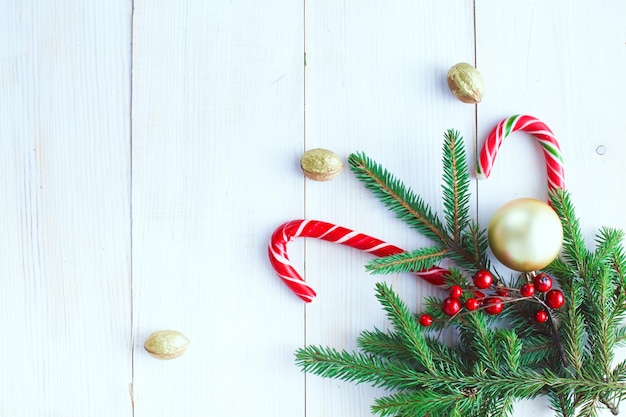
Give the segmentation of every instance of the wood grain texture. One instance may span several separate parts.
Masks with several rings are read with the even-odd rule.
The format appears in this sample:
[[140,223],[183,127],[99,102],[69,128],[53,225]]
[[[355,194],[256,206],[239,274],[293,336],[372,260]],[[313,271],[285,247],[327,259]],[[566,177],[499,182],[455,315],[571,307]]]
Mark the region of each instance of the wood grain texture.
[[[474,141],[474,108],[457,101],[448,90],[446,76],[448,69],[459,61],[473,62],[473,11],[471,2],[432,2],[322,1],[307,2],[306,137],[306,148],[326,147],[347,159],[349,153],[363,151],[424,198],[436,212],[441,210],[441,153],[444,132],[452,128],[460,130],[471,146]],[[374,284],[379,281],[388,281],[412,308],[418,308],[423,296],[433,294],[433,288],[411,276],[372,276],[362,267],[372,256],[327,243],[307,242],[307,279],[313,283],[320,296],[307,308],[307,343],[329,345],[339,349],[356,350],[356,338],[362,330],[387,327],[388,323],[374,295]],[[431,243],[410,230],[374,197],[347,168],[341,176],[329,183],[306,182],[307,217],[329,221],[372,235],[409,250]],[[383,390],[307,376],[307,416],[369,415],[374,398],[383,394]],[[440,25],[446,21],[445,33]]]
[[[135,1],[133,82],[133,271],[134,329],[136,344],[134,394],[136,416],[174,415],[293,416],[302,413],[304,397],[303,376],[293,365],[293,351],[303,343],[303,306],[289,298],[291,294],[274,275],[267,261],[267,245],[272,232],[287,217],[302,217],[304,200],[302,176],[293,174],[303,147],[303,54],[302,5],[275,1],[261,6],[254,2],[234,6],[230,3],[204,2]],[[142,351],[142,343],[151,331],[173,327],[191,339],[187,354],[173,362],[159,362]]]
[[130,305],[130,117],[130,1],[99,2],[69,1],[62,4],[24,1],[1,3],[0,109],[0,165],[2,169],[0,215],[3,236],[0,242],[0,320],[2,327],[0,378],[0,416],[131,416],[128,387],[131,380]]
[[[565,7],[559,2],[546,3],[530,1],[504,6],[495,1],[484,1],[477,4],[477,36],[478,66],[489,81],[489,91],[479,109],[479,137],[483,138],[500,119],[516,113],[528,113],[540,118],[552,128],[562,147],[567,187],[572,193],[581,217],[592,230],[607,222],[622,228],[626,225],[618,210],[614,210],[624,198],[624,189],[615,184],[626,172],[617,162],[619,155],[624,155],[624,136],[619,131],[620,115],[624,114],[624,103],[621,97],[626,90],[626,80],[620,75],[625,64],[625,32],[622,24],[626,11],[623,1],[610,1],[597,8],[588,4],[573,8]],[[546,195],[544,161],[538,147],[530,137],[522,133],[511,137],[498,156],[493,178],[478,184],[483,205],[482,216],[487,216],[503,202],[518,196],[529,196],[544,199]],[[595,150],[602,144],[607,152],[600,156]],[[524,180],[520,182],[519,175],[522,171]]]
[[[554,1],[438,0],[262,2],[235,2],[140,0],[41,2],[0,2],[0,191],[5,196],[0,203],[0,321],[5,342],[0,343],[0,416],[62,417],[232,416],[319,417],[371,415],[370,406],[382,390],[302,374],[294,363],[293,351],[308,343],[353,350],[359,331],[388,325],[374,295],[374,283],[388,281],[411,307],[419,310],[422,298],[437,291],[411,276],[371,276],[362,267],[371,257],[352,249],[307,238],[290,242],[289,257],[319,295],[306,307],[275,275],[267,261],[266,246],[273,230],[284,221],[306,217],[341,224],[411,250],[430,243],[397,220],[346,168],[337,179],[325,183],[305,180],[297,164],[304,150],[324,146],[346,159],[351,152],[363,151],[422,196],[437,211],[441,211],[441,146],[444,132],[452,127],[464,135],[471,164],[488,132],[499,120],[517,113],[532,114],[550,125],[562,145],[567,183],[590,245],[596,230],[605,225],[626,229],[623,212],[626,141],[620,125],[626,90],[626,4],[619,0],[593,4]],[[521,196],[546,198],[543,156],[531,137],[519,132],[503,145],[491,178],[473,183],[472,213],[484,226],[502,203]],[[476,107],[461,103],[450,94],[445,79],[448,68],[460,61],[475,63],[487,82],[484,100]],[[152,331],[173,328],[190,338],[188,352],[173,361],[160,361],[146,354],[142,344]],[[515,415],[552,416],[546,399],[518,403]]]
[[[534,115],[550,126],[561,146],[564,160],[566,187],[570,191],[588,247],[593,248],[595,234],[602,225],[625,229],[626,221],[619,208],[626,197],[625,189],[619,185],[626,174],[623,164],[617,161],[625,156],[624,135],[619,132],[620,116],[626,112],[624,100],[620,98],[626,91],[626,81],[621,74],[626,61],[626,32],[622,23],[626,18],[624,2],[610,1],[597,8],[583,2],[572,8],[561,2],[528,1],[505,5],[495,1],[478,1],[476,9],[477,33],[477,63],[490,87],[478,109],[479,146],[491,129],[503,118],[519,112]],[[524,133],[515,133],[506,139],[499,153],[492,177],[478,183],[478,219],[486,225],[495,210],[509,200],[521,197],[532,197],[544,200],[547,196],[545,163],[539,147],[531,136]],[[516,415],[551,416],[547,402],[544,398],[518,405]],[[596,150],[599,145],[605,146],[607,152],[601,156]],[[619,349],[617,359],[626,358],[626,351]],[[607,409],[599,415],[612,415]]]

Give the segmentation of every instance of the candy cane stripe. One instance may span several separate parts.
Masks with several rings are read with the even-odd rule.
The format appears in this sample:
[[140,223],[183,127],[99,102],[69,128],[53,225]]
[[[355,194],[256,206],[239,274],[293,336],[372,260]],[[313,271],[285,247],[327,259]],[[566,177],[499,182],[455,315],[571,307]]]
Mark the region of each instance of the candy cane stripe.
[[[316,297],[316,293],[304,280],[298,273],[289,259],[287,252],[287,244],[297,237],[311,237],[336,243],[355,248],[380,257],[396,254],[404,252],[404,250],[381,240],[343,227],[320,221],[310,220],[293,220],[285,223],[276,229],[272,235],[268,248],[268,254],[270,262],[280,279],[300,298],[306,302],[310,302]],[[450,273],[446,269],[435,266],[425,271],[418,271],[414,273],[433,285],[441,285],[445,283],[445,277]]]
[[532,116],[524,115],[514,115],[503,120],[495,126],[486,139],[477,161],[476,172],[477,177],[484,179],[489,177],[498,152],[505,138],[515,131],[523,131],[533,135],[541,147],[545,158],[548,183],[549,190],[560,188],[565,188],[563,162],[560,147],[550,128],[538,119]]
[[381,243],[379,244],[374,246],[368,249],[364,249],[364,251],[368,253],[375,252],[379,252],[391,246],[392,245],[390,245],[386,243]]

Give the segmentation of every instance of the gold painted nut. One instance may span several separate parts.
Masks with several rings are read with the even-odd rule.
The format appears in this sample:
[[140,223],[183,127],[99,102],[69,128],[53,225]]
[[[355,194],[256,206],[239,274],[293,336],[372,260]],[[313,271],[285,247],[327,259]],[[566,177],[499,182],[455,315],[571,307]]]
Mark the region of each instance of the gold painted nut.
[[482,100],[484,88],[484,83],[483,78],[479,71],[472,65],[467,63],[458,63],[451,68],[447,75],[447,79],[448,85],[453,95],[461,101],[465,103],[475,104],[480,102]]
[[161,330],[153,333],[147,338],[144,344],[144,347],[147,352],[154,357],[163,360],[168,360],[176,358],[182,355],[186,350],[190,340],[180,332],[173,330]]
[[343,164],[339,156],[330,150],[319,148],[306,151],[301,157],[300,162],[301,168],[305,176],[313,180],[320,181],[327,181],[336,177],[343,168]]

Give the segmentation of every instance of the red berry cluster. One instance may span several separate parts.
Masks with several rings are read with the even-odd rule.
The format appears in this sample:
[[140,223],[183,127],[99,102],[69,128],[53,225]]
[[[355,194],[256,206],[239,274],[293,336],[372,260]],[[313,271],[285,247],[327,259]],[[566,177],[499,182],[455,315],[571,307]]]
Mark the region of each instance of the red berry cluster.
[[[532,282],[523,283],[519,289],[507,288],[500,285],[495,285],[492,274],[486,270],[480,270],[473,277],[473,286],[465,289],[458,285],[452,285],[448,290],[448,297],[442,301],[441,310],[445,315],[453,316],[461,312],[463,307],[469,312],[481,309],[491,315],[496,315],[502,312],[505,302],[513,302],[532,299],[543,305],[553,309],[558,309],[564,304],[565,300],[563,293],[557,289],[552,289],[552,279],[548,274],[540,273],[533,277]],[[542,308],[535,312],[534,318],[537,323],[544,323],[550,318],[549,314],[546,309]],[[433,322],[433,316],[424,313],[420,318],[420,325],[429,327]],[[485,290],[495,286],[495,294],[487,296],[481,290]],[[464,294],[466,296],[463,303]],[[470,296],[466,297],[468,292]]]

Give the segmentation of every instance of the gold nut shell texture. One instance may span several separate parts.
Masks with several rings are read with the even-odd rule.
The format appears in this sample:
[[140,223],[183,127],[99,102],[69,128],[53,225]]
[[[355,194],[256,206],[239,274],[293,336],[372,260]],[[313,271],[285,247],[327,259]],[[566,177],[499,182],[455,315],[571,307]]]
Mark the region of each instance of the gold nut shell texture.
[[473,66],[467,63],[459,63],[451,67],[447,75],[447,80],[450,90],[455,97],[464,103],[475,104],[480,102],[483,98],[484,86],[483,78],[479,71]]
[[174,330],[160,330],[153,333],[147,338],[144,344],[144,348],[149,354],[158,359],[167,360],[176,358],[182,355],[186,350],[189,344],[189,340],[185,335],[178,331]]
[[340,173],[343,168],[343,164],[340,157],[335,153],[329,150],[321,148],[317,148],[306,151],[302,156],[300,160],[300,166],[305,176],[316,181],[327,181],[333,179]]

